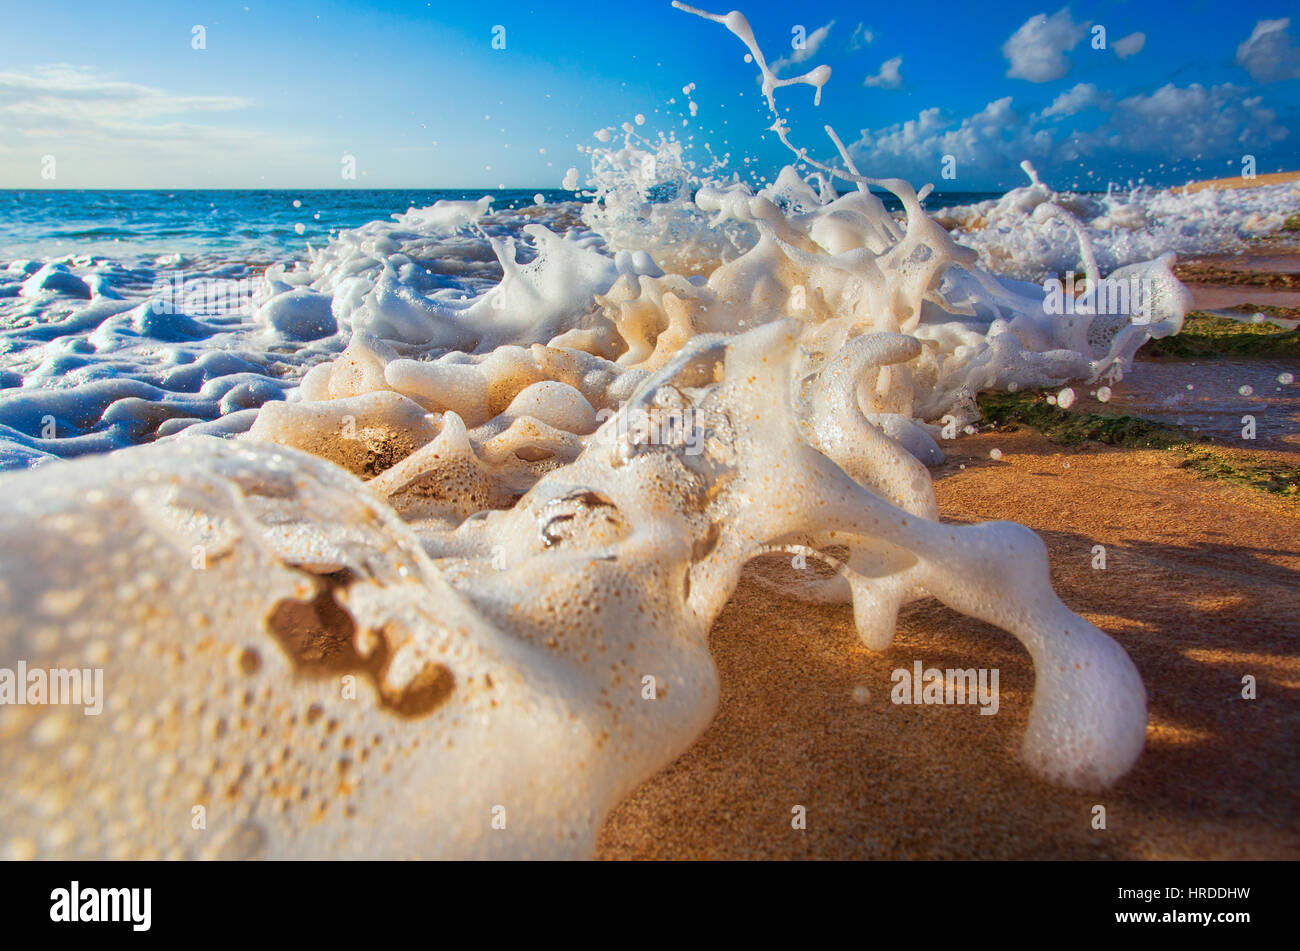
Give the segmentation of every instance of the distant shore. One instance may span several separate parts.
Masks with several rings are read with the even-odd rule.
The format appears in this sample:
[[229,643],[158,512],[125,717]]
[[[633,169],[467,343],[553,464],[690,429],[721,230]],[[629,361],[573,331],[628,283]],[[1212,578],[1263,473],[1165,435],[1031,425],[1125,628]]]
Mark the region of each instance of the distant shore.
[[1224,189],[1239,189],[1281,184],[1300,181],[1300,170],[1285,172],[1264,174],[1248,178],[1239,175],[1226,178],[1202,181],[1188,184],[1181,189],[1184,193],[1190,194],[1209,189],[1219,190]]

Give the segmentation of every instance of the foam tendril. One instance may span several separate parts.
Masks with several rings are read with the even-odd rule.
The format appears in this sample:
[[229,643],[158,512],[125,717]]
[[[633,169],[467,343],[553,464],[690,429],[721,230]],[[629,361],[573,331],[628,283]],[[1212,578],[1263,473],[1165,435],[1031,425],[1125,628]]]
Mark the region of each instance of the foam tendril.
[[[669,201],[753,232],[748,250],[691,276],[659,267],[653,215],[602,248],[529,225],[537,256],[516,265],[513,246],[496,242],[505,277],[473,302],[432,299],[405,282],[402,246],[383,233],[346,237],[314,262],[311,293],[328,294],[351,338],[343,354],[308,371],[294,400],[267,402],[240,438],[185,433],[101,457],[4,477],[0,503],[0,666],[104,668],[108,693],[101,716],[10,705],[0,715],[11,793],[0,806],[0,841],[60,817],[39,854],[113,857],[590,856],[602,818],[629,792],[692,745],[718,709],[718,678],[707,635],[751,559],[773,550],[843,551],[828,597],[850,600],[859,637],[875,651],[890,646],[901,606],[925,596],[1013,633],[1030,653],[1037,674],[1022,758],[1048,780],[1085,787],[1115,782],[1139,757],[1146,727],[1145,688],[1121,646],[1061,603],[1050,586],[1045,545],[1028,529],[1006,521],[960,527],[940,522],[927,464],[940,460],[937,419],[970,420],[979,389],[1089,377],[1129,360],[1143,339],[1178,331],[1187,302],[1165,259],[1133,266],[1160,289],[1149,314],[1046,316],[1041,289],[993,277],[924,212],[910,184],[860,177],[840,146],[854,181],[893,189],[907,212],[900,224],[865,186],[843,197],[816,193],[789,168],[764,194],[721,182]],[[776,81],[739,12],[722,17],[683,8],[724,24],[754,50],[769,102],[782,84],[823,84],[830,71]],[[474,224],[486,206],[471,202],[408,214],[404,230]],[[688,255],[690,230],[677,216],[672,239]]]

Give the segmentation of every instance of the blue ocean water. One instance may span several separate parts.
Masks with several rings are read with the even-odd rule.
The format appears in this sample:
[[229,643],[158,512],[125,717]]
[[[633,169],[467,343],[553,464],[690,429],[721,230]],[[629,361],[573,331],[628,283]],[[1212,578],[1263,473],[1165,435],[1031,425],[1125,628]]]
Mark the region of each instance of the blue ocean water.
[[307,243],[319,248],[328,242],[332,231],[354,227],[444,199],[476,199],[487,193],[494,197],[494,209],[514,209],[533,204],[538,193],[548,202],[572,200],[572,193],[558,190],[383,190],[371,189],[283,190],[0,190],[0,261],[26,257],[48,259],[71,254],[100,256],[123,260],[177,253],[255,262],[304,258]]
[[[295,190],[40,190],[0,190],[0,262],[23,258],[47,260],[68,255],[94,255],[123,261],[174,254],[260,263],[305,257],[306,244],[321,248],[338,229],[352,228],[442,200],[472,200],[491,194],[495,210],[516,209],[532,205],[538,193],[549,203],[573,201],[574,192],[542,189],[441,189],[407,190],[363,189]],[[991,193],[932,194],[925,203],[929,209],[974,202],[998,195]],[[893,211],[900,207],[893,195],[881,196]]]

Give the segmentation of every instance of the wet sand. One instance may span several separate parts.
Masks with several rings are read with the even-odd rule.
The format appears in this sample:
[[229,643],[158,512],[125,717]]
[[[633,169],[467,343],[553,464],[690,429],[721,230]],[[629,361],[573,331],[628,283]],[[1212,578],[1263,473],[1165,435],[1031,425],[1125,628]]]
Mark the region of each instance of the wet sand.
[[1140,360],[1129,375],[1112,387],[1113,394],[1106,404],[1096,402],[1093,388],[1080,386],[1076,411],[1137,416],[1170,424],[1211,439],[1215,444],[1245,446],[1241,436],[1243,417],[1248,414],[1256,419],[1256,431],[1250,450],[1300,448],[1300,386],[1279,382],[1286,372],[1300,379],[1300,361],[1289,359],[1218,359],[1210,360]]
[[[1146,749],[1133,771],[1108,791],[1084,792],[1053,786],[1031,775],[1016,759],[1032,696],[1033,673],[1027,654],[1012,636],[926,600],[904,609],[893,646],[874,654],[856,640],[850,605],[807,604],[746,578],[713,629],[712,646],[723,684],[719,715],[699,743],[620,804],[601,830],[600,858],[1300,859],[1300,575],[1300,505],[1258,491],[1207,480],[1182,467],[1177,452],[1101,448],[1065,450],[1026,430],[970,436],[946,445],[950,460],[934,471],[941,513],[952,522],[1011,519],[1034,528],[1049,546],[1053,582],[1064,602],[1119,641],[1132,656],[1148,688],[1150,717]],[[926,667],[999,667],[1002,702],[997,716],[980,716],[976,706],[903,706],[890,703],[891,671],[920,659]],[[1240,699],[1245,674],[1257,678],[1258,700]],[[807,830],[791,829],[792,806],[807,808]],[[1104,832],[1090,826],[1097,803],[1108,810]],[[1107,569],[1094,570],[1092,548],[1106,546]]]
[[1263,288],[1247,286],[1206,285],[1193,282],[1186,284],[1193,296],[1193,308],[1199,310],[1210,311],[1249,306],[1261,307],[1265,306],[1292,309],[1300,308],[1300,289]]
[[1272,237],[1255,249],[1237,254],[1182,258],[1175,264],[1175,275],[1192,291],[1194,309],[1209,310],[1250,306],[1267,306],[1287,308],[1300,308],[1300,248],[1295,247],[1291,235]]

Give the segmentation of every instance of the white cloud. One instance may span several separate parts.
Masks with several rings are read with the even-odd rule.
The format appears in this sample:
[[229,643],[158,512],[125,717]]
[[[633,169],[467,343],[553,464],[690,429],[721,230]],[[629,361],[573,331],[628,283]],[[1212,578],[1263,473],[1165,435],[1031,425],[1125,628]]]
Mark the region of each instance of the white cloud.
[[859,22],[855,28],[849,42],[849,47],[851,51],[855,51],[864,47],[874,41],[874,32],[864,26],[866,24]]
[[1121,98],[1099,121],[1082,130],[1060,118],[1107,105],[1109,97],[1091,84],[1078,84],[1039,113],[1022,113],[1014,108],[1012,96],[995,100],[976,113],[965,118],[946,115],[936,108],[923,110],[915,119],[874,130],[865,129],[849,149],[863,174],[899,176],[918,182],[935,180],[943,155],[955,156],[965,187],[1018,179],[1017,164],[1027,158],[1040,165],[1045,175],[1058,166],[1076,173],[1080,164],[1110,167],[1121,161],[1154,166],[1174,156],[1190,161],[1225,154],[1240,156],[1243,150],[1262,151],[1289,136],[1273,110],[1264,107],[1260,97],[1243,97],[1245,90],[1230,83],[1214,87],[1167,85],[1151,93]]
[[1146,35],[1142,32],[1134,32],[1114,42],[1111,47],[1121,60],[1127,59],[1141,51],[1145,47]]
[[0,71],[0,114],[92,120],[99,116],[116,115],[136,117],[237,109],[252,105],[246,99],[224,96],[180,96],[138,84],[103,79],[87,69],[65,64],[54,64],[34,68],[30,74]]
[[1084,37],[1089,22],[1075,23],[1067,6],[1049,16],[1040,13],[1030,18],[1003,44],[1001,51],[1011,65],[1006,75],[1013,78],[1020,78],[1037,83],[1047,82],[1061,78],[1068,72],[1069,66],[1064,53],[1072,49]]
[[1059,95],[1050,106],[1038,114],[1038,118],[1065,117],[1077,114],[1088,109],[1103,107],[1108,101],[1109,97],[1099,91],[1095,85],[1090,83],[1079,83],[1066,92]]
[[1030,143],[1024,141],[1024,125],[1012,109],[1012,97],[1005,97],[990,103],[974,115],[961,119],[946,116],[937,108],[924,109],[917,118],[876,130],[862,130],[861,138],[849,148],[860,170],[869,175],[899,175],[921,181],[933,179],[943,155],[954,155],[962,168],[1014,153],[1020,159],[1037,157],[1043,150],[1029,148]]
[[1269,143],[1286,139],[1288,130],[1276,122],[1276,112],[1264,107],[1260,97],[1243,97],[1246,90],[1230,83],[1207,88],[1195,83],[1185,88],[1167,84],[1149,95],[1136,95],[1120,100],[1111,119],[1098,133],[1098,145],[1122,144],[1136,151],[1186,156],[1218,152],[1236,152],[1243,148],[1263,148]]
[[202,122],[201,114],[223,113],[250,107],[252,102],[238,97],[175,94],[156,88],[106,77],[84,67],[56,64],[36,67],[26,72],[0,71],[0,180],[16,186],[39,182],[41,156],[52,155],[58,160],[59,183],[71,187],[132,187],[147,184],[183,182],[217,168],[234,179],[255,182],[265,173],[281,173],[303,165],[310,143],[278,132]]
[[805,39],[803,48],[793,50],[789,56],[781,58],[771,64],[770,69],[774,74],[778,74],[780,70],[788,66],[800,63],[815,55],[825,40],[835,22],[833,20],[808,34]]
[[1238,46],[1236,54],[1236,63],[1245,68],[1252,78],[1261,83],[1267,83],[1300,77],[1300,48],[1295,47],[1287,30],[1290,22],[1289,17],[1273,20],[1261,20],[1257,22],[1250,37]]
[[903,56],[897,56],[885,61],[877,74],[867,77],[864,81],[864,86],[888,89],[897,89],[901,84],[902,80],[900,72]]

